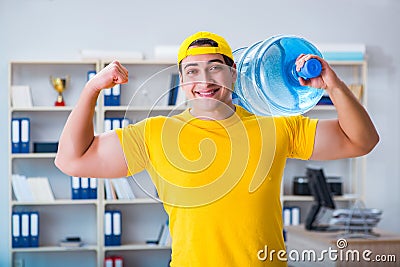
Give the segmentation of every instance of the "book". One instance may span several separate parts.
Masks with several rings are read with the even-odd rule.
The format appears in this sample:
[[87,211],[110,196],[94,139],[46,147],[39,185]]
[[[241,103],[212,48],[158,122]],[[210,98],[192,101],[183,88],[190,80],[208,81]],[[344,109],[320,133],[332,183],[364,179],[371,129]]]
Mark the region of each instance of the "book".
[[27,181],[26,176],[17,174],[13,174],[12,177],[12,186],[14,194],[15,197],[17,201],[34,201],[34,197],[32,193],[29,185]]
[[31,192],[32,192],[34,200],[37,201],[54,201],[55,199],[47,177],[28,177],[27,180]]
[[32,101],[31,90],[29,86],[25,85],[12,85],[11,88],[12,95],[11,98],[12,102],[12,106],[15,108],[31,108],[33,105]]

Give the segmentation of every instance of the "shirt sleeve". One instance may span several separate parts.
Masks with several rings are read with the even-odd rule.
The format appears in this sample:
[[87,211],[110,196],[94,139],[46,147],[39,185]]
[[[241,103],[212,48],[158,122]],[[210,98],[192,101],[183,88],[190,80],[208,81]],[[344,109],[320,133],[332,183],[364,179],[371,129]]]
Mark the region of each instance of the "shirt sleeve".
[[121,129],[122,128],[114,130],[117,134],[120,141],[121,146],[123,150],[126,162],[128,167],[128,171],[127,176],[132,175],[144,170],[146,168],[148,161],[148,153],[147,146],[145,140],[145,132],[147,120],[143,120],[143,121],[133,124],[127,126]]
[[288,131],[289,141],[289,150],[288,157],[300,159],[304,160],[308,160],[311,156],[313,152],[316,132],[316,128],[318,121],[317,119],[311,119],[307,117],[300,116],[287,117],[286,123]]

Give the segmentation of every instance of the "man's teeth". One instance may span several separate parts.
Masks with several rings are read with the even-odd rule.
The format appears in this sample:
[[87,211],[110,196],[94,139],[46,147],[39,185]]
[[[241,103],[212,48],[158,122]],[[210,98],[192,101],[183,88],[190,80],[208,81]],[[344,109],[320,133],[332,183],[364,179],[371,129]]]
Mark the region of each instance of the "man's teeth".
[[217,90],[211,90],[213,91],[203,92],[199,92],[197,91],[196,93],[202,96],[211,96],[216,93]]

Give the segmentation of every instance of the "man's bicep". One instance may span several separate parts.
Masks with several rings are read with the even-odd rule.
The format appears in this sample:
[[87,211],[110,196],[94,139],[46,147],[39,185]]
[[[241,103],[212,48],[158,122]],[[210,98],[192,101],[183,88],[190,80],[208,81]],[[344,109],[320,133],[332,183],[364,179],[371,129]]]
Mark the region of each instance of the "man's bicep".
[[342,158],[352,157],[356,155],[352,148],[350,141],[340,127],[338,120],[319,120],[317,124],[313,153],[309,160],[333,160],[337,159]]
[[108,132],[95,137],[91,145],[84,155],[81,159],[82,168],[85,168],[88,175],[84,175],[89,177],[104,178],[112,178],[125,177],[127,174],[127,167],[125,157],[118,137],[115,132]]

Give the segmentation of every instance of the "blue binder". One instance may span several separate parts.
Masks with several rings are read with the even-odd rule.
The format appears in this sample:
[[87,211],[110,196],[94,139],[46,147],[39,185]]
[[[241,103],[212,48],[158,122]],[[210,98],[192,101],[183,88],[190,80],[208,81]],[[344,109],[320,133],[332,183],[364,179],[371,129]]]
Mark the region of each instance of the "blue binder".
[[118,246],[122,245],[121,244],[121,235],[122,229],[121,212],[119,211],[113,211],[112,217],[113,237],[113,245]]
[[81,177],[80,180],[80,186],[81,191],[80,193],[81,199],[89,199],[89,178],[83,177]]
[[111,104],[112,92],[112,88],[108,88],[104,90],[103,89],[104,99],[104,105],[107,106],[112,106]]
[[95,178],[89,178],[89,199],[97,199],[97,179]]
[[30,151],[30,119],[28,118],[21,118],[20,121],[20,147],[21,153],[29,153]]
[[20,143],[20,120],[18,119],[13,118],[11,122],[11,137],[12,149],[12,153],[19,153],[21,152]]
[[80,185],[80,178],[78,177],[71,177],[71,191],[72,193],[71,198],[74,199],[81,199],[81,197],[80,190],[81,192]]
[[112,211],[105,211],[104,218],[104,235],[105,233],[104,240],[104,245],[107,246],[112,246],[113,244],[112,224]]
[[12,215],[12,247],[15,248],[22,247],[21,225],[21,217],[19,212],[13,212]]
[[111,101],[110,105],[113,106],[120,106],[121,87],[121,85],[120,84],[116,84],[112,89],[111,94]]
[[26,212],[22,212],[21,214],[20,212],[21,220],[21,236],[22,238],[21,247],[30,247],[30,214]]
[[39,213],[35,211],[36,212],[31,212],[29,213],[30,217],[30,247],[39,247]]

